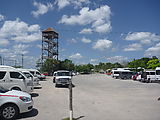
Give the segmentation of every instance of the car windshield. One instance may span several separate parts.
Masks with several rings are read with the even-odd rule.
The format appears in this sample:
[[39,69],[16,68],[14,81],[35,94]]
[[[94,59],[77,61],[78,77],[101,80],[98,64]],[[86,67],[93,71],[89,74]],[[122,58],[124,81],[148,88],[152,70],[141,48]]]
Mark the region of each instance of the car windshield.
[[4,93],[10,91],[0,86],[0,93]]
[[40,72],[36,72],[37,75],[41,75],[41,73]]
[[68,72],[59,72],[58,71],[57,76],[70,76],[70,73]]
[[32,75],[30,73],[24,72],[22,73],[28,78],[32,78]]
[[160,70],[156,70],[156,75],[160,75]]

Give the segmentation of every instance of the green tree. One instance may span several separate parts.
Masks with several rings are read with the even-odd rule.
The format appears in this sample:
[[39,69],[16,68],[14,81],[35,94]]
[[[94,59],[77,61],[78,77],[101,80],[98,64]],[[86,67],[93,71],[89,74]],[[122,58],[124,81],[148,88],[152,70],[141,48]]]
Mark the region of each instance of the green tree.
[[94,67],[93,65],[89,63],[90,64],[81,65],[77,65],[76,64],[75,69],[77,72],[86,73],[90,73]]
[[113,68],[123,68],[123,66],[119,63],[118,62],[113,64]]
[[146,68],[151,69],[155,69],[156,67],[160,67],[160,61],[157,59],[153,59],[149,61],[148,61],[147,65],[149,66]]
[[122,68],[124,66],[119,63],[104,63],[100,62],[97,66],[96,64],[95,67],[96,72],[99,72],[101,70],[105,71],[109,69],[116,68]]
[[66,59],[63,61],[58,60],[54,59],[46,59],[46,60],[43,64],[43,66],[41,66],[41,70],[42,72],[46,72],[50,75],[52,75],[54,71],[59,70],[66,70],[73,71],[75,67],[71,60]]
[[43,64],[43,66],[41,66],[41,71],[46,72],[50,75],[52,75],[52,74],[54,71],[59,69],[59,67],[60,61],[53,59],[46,59],[46,60]]
[[58,68],[62,70],[66,70],[73,71],[75,69],[75,65],[73,64],[71,60],[65,59],[65,60],[60,62],[60,68]]
[[139,59],[129,62],[128,65],[129,68],[136,68],[137,70],[138,67],[147,68],[149,66],[147,64],[150,59],[151,61],[151,58],[143,58]]

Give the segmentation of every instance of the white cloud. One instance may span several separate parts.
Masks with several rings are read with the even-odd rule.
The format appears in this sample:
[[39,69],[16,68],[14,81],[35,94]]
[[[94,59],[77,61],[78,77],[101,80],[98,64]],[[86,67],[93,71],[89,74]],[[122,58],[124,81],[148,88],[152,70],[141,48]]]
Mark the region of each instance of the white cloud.
[[30,47],[30,45],[22,44],[15,44],[17,45],[13,45],[12,48],[6,49],[5,47],[4,49],[0,48],[0,54],[4,55],[5,57],[9,57],[18,55],[23,54],[27,54],[28,52],[26,49]]
[[59,9],[61,9],[69,5],[70,5],[70,4],[69,0],[56,0],[55,3],[56,4],[58,5]]
[[99,60],[95,59],[91,59],[90,61],[91,63],[95,63]]
[[69,58],[74,59],[81,59],[83,56],[79,53],[75,53],[77,54],[74,54],[70,56],[69,57]]
[[84,31],[90,31],[88,32],[94,31],[99,33],[103,33],[110,32],[111,28],[112,28],[111,25],[110,17],[111,15],[111,11],[109,6],[105,5],[106,6],[101,6],[101,7],[94,10],[89,10],[89,8],[87,7],[82,8],[79,12],[79,15],[73,15],[71,16],[63,15],[60,21],[58,22],[60,23],[68,25],[89,25],[90,23],[91,27],[92,28],[87,28],[83,29],[80,33],[84,33]]
[[112,45],[112,41],[104,39],[101,39],[97,41],[93,47],[93,49],[98,49],[96,50],[104,51],[111,47]]
[[38,47],[36,48],[42,49],[42,45],[39,44],[35,46]]
[[3,48],[5,49],[2,49],[0,47],[0,54],[1,54],[3,59],[3,63],[6,65],[15,65],[15,61],[16,63],[16,65],[20,65],[21,67],[22,63],[22,53],[24,56],[23,55],[24,60],[24,64],[25,68],[26,66],[30,67],[28,68],[35,67],[36,62],[38,59],[38,57],[36,56],[32,57],[34,56],[29,56],[25,55],[29,52],[26,50],[29,46],[30,47],[29,45],[19,44],[15,45],[11,48],[9,49]]
[[15,55],[14,50],[5,48],[4,49],[0,48],[0,53],[3,57],[4,55],[4,58],[14,58],[15,60],[16,56],[16,53]]
[[5,17],[1,14],[0,15],[0,21],[3,21]]
[[159,56],[160,58],[160,43],[159,43],[153,47],[148,48],[145,52],[145,56],[150,56],[148,57],[155,56]]
[[69,41],[67,42],[73,43],[77,43],[77,40],[73,38],[66,41]]
[[80,40],[84,43],[91,43],[91,40],[84,37]]
[[[35,68],[35,66],[39,58],[40,57],[34,56],[28,56],[24,55],[24,67],[27,68]],[[20,60],[20,62],[21,62],[21,61]],[[21,63],[20,64],[21,66]]]
[[9,41],[5,39],[1,39],[0,42],[0,46],[7,46],[9,43]]
[[10,41],[8,40],[13,40],[17,42],[21,42],[25,43],[41,40],[41,33],[40,26],[36,24],[34,25],[28,25],[28,24],[24,22],[19,20],[19,19],[14,20],[16,21],[5,21],[3,25],[0,29],[0,39],[4,39]]
[[139,41],[143,44],[149,44],[153,42],[160,41],[160,36],[155,34],[156,33],[144,32],[135,32],[133,33],[128,33],[128,34],[125,38],[125,40],[132,41]]
[[61,9],[67,6],[72,5],[75,7],[73,8],[77,8],[82,6],[82,4],[89,4],[90,2],[90,0],[56,0],[55,3],[58,7],[60,9]]
[[119,62],[119,63],[123,63],[123,62],[128,60],[128,58],[123,56],[113,56],[115,57],[111,57],[107,58],[108,62],[114,63]]
[[99,26],[95,27],[95,31],[99,33],[105,33],[110,32],[111,28],[112,28],[110,24],[111,23],[105,23],[107,24],[103,24]]
[[12,40],[15,40],[17,42],[25,42],[23,43],[31,42],[39,40],[41,40],[40,36],[41,37],[42,36],[38,33],[34,33],[30,35],[25,36],[27,35],[23,35],[12,38]]
[[88,28],[85,28],[78,33],[83,34],[91,34],[92,33],[92,29]]
[[10,52],[10,50],[5,48],[4,49],[0,48],[0,54],[5,54],[9,52]]
[[18,45],[14,45],[13,48],[15,54],[27,54],[28,52],[26,49],[31,46],[23,44],[16,44]]
[[31,14],[35,17],[39,17],[39,15],[42,15],[48,12],[48,11],[53,9],[53,5],[51,3],[47,3],[46,5],[39,2],[34,1],[33,4],[37,9],[36,11],[32,11]]
[[124,51],[138,51],[142,50],[142,45],[139,43],[136,43],[128,45],[125,49],[124,47]]

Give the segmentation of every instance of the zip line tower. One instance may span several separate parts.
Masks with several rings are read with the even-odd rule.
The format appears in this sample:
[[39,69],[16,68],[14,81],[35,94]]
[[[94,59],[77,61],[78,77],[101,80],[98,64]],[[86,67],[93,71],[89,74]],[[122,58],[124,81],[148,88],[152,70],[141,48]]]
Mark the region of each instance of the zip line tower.
[[56,32],[55,31],[53,28],[49,28],[43,31],[42,32],[42,59],[41,57],[42,61],[42,66],[43,64],[46,59],[54,59],[58,60],[58,33]]

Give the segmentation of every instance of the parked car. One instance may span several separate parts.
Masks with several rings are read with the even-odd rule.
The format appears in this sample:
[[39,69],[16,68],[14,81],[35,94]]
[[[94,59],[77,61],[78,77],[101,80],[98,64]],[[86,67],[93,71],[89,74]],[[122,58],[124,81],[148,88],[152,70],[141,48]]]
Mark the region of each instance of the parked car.
[[53,84],[54,82],[56,87],[57,87],[61,85],[62,86],[63,85],[64,86],[69,85],[69,81],[71,80],[71,72],[65,70],[61,70],[59,71],[55,71],[53,75]]
[[123,71],[119,72],[119,78],[122,79],[131,79],[133,74],[133,72],[131,71]]
[[[111,72],[112,74],[111,75],[112,77],[117,79],[118,77],[119,79],[120,77],[120,75],[120,73],[124,73],[127,72],[125,73],[131,72],[131,71],[125,68],[114,68],[114,70],[113,68]],[[125,76],[121,77],[121,78],[124,78],[127,76]]]
[[111,75],[112,77],[117,79],[118,77],[119,79],[119,72],[121,71],[116,70],[112,70],[112,74]]
[[155,80],[156,82],[160,82],[160,67],[156,67],[155,71],[156,69],[156,76]]
[[4,87],[5,89],[14,90],[12,89],[17,90],[27,92],[29,93],[33,91],[33,81],[27,78],[23,73],[18,70],[17,69],[8,67],[9,68],[5,67],[3,67],[1,68],[0,66],[0,86]]
[[48,76],[50,75],[46,72],[44,72],[43,75]]
[[33,86],[35,87],[40,85],[38,77],[33,76],[27,69],[18,68],[18,70],[22,72],[27,78],[33,81]]
[[132,75],[132,80],[137,80],[137,78],[139,74],[140,73],[135,73],[137,74]]
[[33,74],[31,75],[35,75],[33,76],[40,78],[38,79],[43,80],[47,77],[45,75],[41,74],[38,70],[34,69],[26,69],[31,73]]
[[148,82],[146,83],[152,82],[156,80],[156,71],[150,70],[148,70],[143,72],[137,76],[137,80],[141,81],[142,82]]
[[33,101],[30,94],[29,94],[25,92],[14,90],[7,90],[2,87],[0,87],[0,120],[12,120],[16,119],[17,116],[21,113],[23,113],[31,111],[33,107]]

